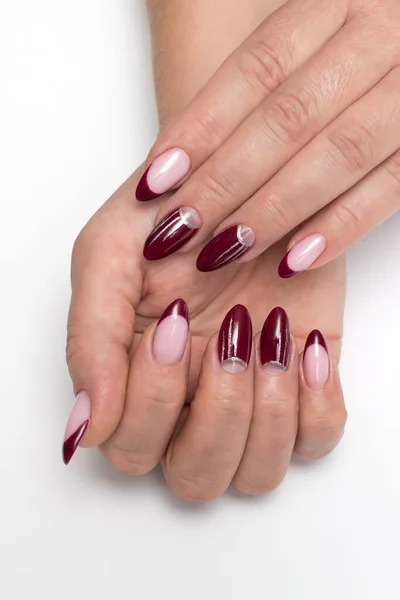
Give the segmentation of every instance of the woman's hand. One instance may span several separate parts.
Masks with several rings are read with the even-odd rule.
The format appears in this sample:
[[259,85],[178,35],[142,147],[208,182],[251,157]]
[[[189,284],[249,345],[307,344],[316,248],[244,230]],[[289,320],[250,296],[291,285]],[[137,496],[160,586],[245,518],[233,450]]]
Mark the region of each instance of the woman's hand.
[[397,0],[291,0],[269,16],[225,62],[183,113],[161,133],[149,156],[149,167],[137,190],[138,200],[151,199],[189,177],[184,184],[158,213],[157,224],[180,206],[188,207],[198,226],[195,235],[171,247],[167,244],[145,247],[145,257],[152,259],[160,258],[182,246],[188,251],[201,243],[216,229],[218,234],[201,252],[196,265],[202,271],[211,271],[239,258],[242,263],[252,260],[290,231],[307,221],[289,243],[290,251],[280,264],[280,276],[287,277],[309,268],[323,265],[341,253],[352,243],[398,209],[400,201],[400,4]]
[[[299,281],[285,285],[276,277],[277,285],[271,288],[269,283],[278,248],[274,248],[248,265],[232,265],[221,273],[205,276],[193,269],[193,252],[171,257],[160,263],[150,263],[142,259],[141,249],[157,207],[136,205],[130,201],[139,177],[133,175],[98,212],[80,234],[74,247],[72,270],[72,298],[68,328],[67,358],[77,400],[66,429],[64,460],[68,463],[80,442],[85,446],[100,446],[107,460],[119,470],[131,474],[143,474],[154,468],[162,459],[167,482],[177,494],[187,499],[208,500],[222,494],[232,481],[243,492],[252,494],[265,492],[277,486],[284,476],[294,447],[303,458],[317,458],[332,450],[342,435],[346,415],[336,366],[340,349],[341,315],[336,309],[340,295],[341,268],[327,269],[324,286],[323,269],[317,274],[309,274],[304,289]],[[305,358],[299,354],[310,331],[317,326],[326,334],[330,360],[321,336],[314,333],[309,340]],[[249,307],[255,332],[264,331],[253,339],[250,317],[246,309],[237,307],[224,319],[231,306],[241,303]],[[263,325],[270,310],[282,301],[291,318],[291,338],[285,311],[275,309]],[[189,303],[190,322],[184,301],[173,302],[180,295]]]

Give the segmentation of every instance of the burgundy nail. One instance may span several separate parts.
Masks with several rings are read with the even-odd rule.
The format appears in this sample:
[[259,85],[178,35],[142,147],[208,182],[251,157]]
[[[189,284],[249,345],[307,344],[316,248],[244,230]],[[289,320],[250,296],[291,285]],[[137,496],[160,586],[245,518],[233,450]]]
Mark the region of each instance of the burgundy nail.
[[174,317],[179,316],[184,318],[189,323],[189,319],[188,308],[186,303],[183,299],[179,298],[171,303],[164,311],[161,316],[158,322],[158,326],[165,318],[172,316]]
[[191,239],[196,233],[201,224],[200,218],[197,212],[193,209],[189,207],[181,207],[171,213],[153,229],[145,242],[143,252],[144,257],[148,260],[157,260],[168,256],[176,251]]
[[278,268],[278,275],[282,278],[289,278],[295,275],[297,272],[292,270],[289,266],[288,263],[288,257],[290,252],[287,252],[286,254],[281,261]]
[[248,251],[255,241],[255,235],[251,228],[245,225],[235,225],[221,232],[204,247],[198,256],[196,265],[198,270],[202,272],[208,272],[218,269],[235,260]]
[[86,420],[74,433],[67,438],[63,444],[63,460],[66,465],[68,464],[75,453],[84,434],[88,426],[89,420]]
[[287,370],[290,356],[290,336],[289,321],[286,311],[279,307],[275,307],[268,316],[263,326],[260,339],[260,359],[263,366],[270,365],[279,369]]
[[250,360],[252,347],[252,323],[248,310],[243,306],[238,304],[227,313],[221,326],[218,343],[218,350],[221,363],[224,369],[230,373],[234,373],[242,371],[247,368]]
[[327,345],[324,337],[320,331],[316,329],[311,332],[307,338],[304,349],[304,353],[309,347],[310,346],[316,344],[321,345],[328,353]]
[[153,192],[148,185],[148,174],[151,164],[146,170],[139,181],[136,190],[136,199],[141,202],[146,201],[152,200],[158,197],[163,194]]

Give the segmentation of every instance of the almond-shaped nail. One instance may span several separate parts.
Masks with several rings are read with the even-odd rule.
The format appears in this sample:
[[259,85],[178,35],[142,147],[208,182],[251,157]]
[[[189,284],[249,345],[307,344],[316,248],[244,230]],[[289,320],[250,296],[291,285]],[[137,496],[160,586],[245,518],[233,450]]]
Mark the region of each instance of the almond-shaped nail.
[[197,212],[191,207],[180,207],[168,215],[152,230],[144,244],[143,253],[144,257],[148,260],[156,260],[164,258],[175,252],[190,240],[194,236],[201,225],[201,219]]
[[245,307],[239,304],[233,307],[226,315],[220,329],[218,344],[218,349],[220,361],[222,366],[227,372],[236,373],[243,371],[247,368],[250,360],[252,347],[252,323],[249,313]]
[[305,345],[303,359],[303,370],[306,383],[312,389],[318,390],[323,388],[329,376],[329,357],[326,342],[322,334],[319,330],[314,330],[309,335]]
[[139,201],[146,201],[154,199],[158,197],[172,188],[182,179],[186,176],[190,169],[191,165],[190,156],[183,150],[176,147],[165,152],[156,158],[144,173],[139,182],[136,189],[136,199]]
[[288,369],[290,355],[290,334],[288,314],[280,307],[276,307],[269,314],[263,326],[260,338],[260,359],[264,369],[269,373],[276,374]]
[[169,366],[173,365],[179,362],[183,355],[186,347],[187,342],[189,325],[187,304],[181,299],[177,299],[167,307],[160,318],[154,335],[153,344],[153,354],[158,363],[162,365]]
[[326,248],[326,240],[321,234],[312,234],[295,244],[282,260],[278,268],[278,275],[283,278],[288,278],[309,268],[322,254]]
[[68,464],[75,453],[86,430],[89,422],[90,414],[90,398],[86,391],[81,391],[76,395],[75,403],[68,420],[65,431],[62,453],[63,453],[63,460],[65,464]]
[[204,247],[198,256],[196,264],[198,270],[202,272],[208,272],[218,269],[231,262],[237,259],[250,249],[254,243],[255,237],[253,230],[246,225],[240,224],[228,228],[221,232]]

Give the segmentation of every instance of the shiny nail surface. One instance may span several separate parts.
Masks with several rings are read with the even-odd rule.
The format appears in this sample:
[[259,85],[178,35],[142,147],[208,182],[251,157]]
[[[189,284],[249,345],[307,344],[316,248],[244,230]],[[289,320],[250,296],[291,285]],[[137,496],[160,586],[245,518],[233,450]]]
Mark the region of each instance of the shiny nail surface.
[[218,269],[242,256],[247,251],[251,248],[255,240],[255,235],[251,228],[245,225],[235,225],[221,232],[204,247],[198,256],[196,265],[198,270],[204,272],[212,271]]
[[323,388],[329,376],[329,360],[328,351],[325,339],[319,330],[314,330],[309,335],[305,344],[303,360],[303,371],[306,382],[309,387],[316,390]]
[[158,197],[170,189],[186,176],[190,169],[191,163],[189,155],[182,149],[174,148],[165,152],[156,158],[141,177],[136,189],[136,199],[139,201],[147,201]]
[[286,312],[281,307],[275,307],[268,316],[263,326],[260,338],[260,360],[265,370],[275,374],[287,369],[288,367],[290,355],[290,337],[289,320]]
[[77,394],[74,406],[72,410],[66,426],[62,451],[64,464],[68,464],[75,453],[88,425],[90,416],[90,400],[86,391],[82,391]]
[[159,364],[167,366],[173,365],[179,362],[183,355],[185,350],[188,336],[188,309],[186,303],[181,299],[177,299],[168,306],[160,318],[154,335],[153,346],[153,353],[155,358]]
[[157,260],[168,256],[176,251],[191,239],[196,233],[201,224],[201,219],[197,212],[191,207],[181,207],[171,213],[158,224],[149,235],[144,245],[143,254],[147,260]]
[[321,234],[312,234],[295,244],[282,260],[278,268],[278,275],[283,278],[288,278],[307,269],[319,258],[326,248],[326,240]]
[[237,373],[246,369],[250,360],[252,347],[252,324],[250,316],[246,308],[239,304],[231,309],[225,317],[220,330],[218,344],[218,349],[220,361],[223,368],[230,373]]

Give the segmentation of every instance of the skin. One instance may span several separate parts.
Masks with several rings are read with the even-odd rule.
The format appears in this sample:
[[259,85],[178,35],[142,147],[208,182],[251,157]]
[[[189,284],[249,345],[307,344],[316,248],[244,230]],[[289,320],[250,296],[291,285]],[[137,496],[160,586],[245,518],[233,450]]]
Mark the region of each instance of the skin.
[[[75,391],[86,390],[91,398],[91,418],[81,445],[100,446],[107,460],[117,469],[134,475],[150,471],[162,458],[167,482],[173,491],[185,499],[209,500],[222,494],[232,481],[241,491],[255,495],[275,488],[284,477],[293,448],[304,458],[319,458],[334,448],[343,433],[346,416],[337,368],[340,353],[345,286],[343,260],[333,261],[328,266],[289,281],[279,280],[275,269],[286,244],[285,239],[250,263],[231,265],[218,273],[199,274],[194,267],[196,252],[185,252],[151,264],[143,259],[142,247],[165,197],[144,206],[134,201],[134,193],[144,165],[105,203],[84,228],[75,242],[72,261],[72,295],[68,326],[67,360]],[[254,11],[236,5],[229,28],[225,28],[225,15],[229,14],[230,0],[190,3],[149,1],[155,62],[156,84],[161,129],[179,113],[222,62],[276,5],[254,1]],[[259,364],[257,335],[250,366],[243,374],[226,374],[217,362],[215,335],[227,311],[236,303],[244,304],[251,314],[254,333],[259,332],[269,311],[279,304],[285,308],[290,316],[292,339],[290,368],[281,376],[266,376]],[[165,369],[156,364],[151,348],[157,319],[172,300],[182,296],[190,306],[191,334],[186,352],[179,365]],[[322,391],[309,390],[304,380],[299,353],[310,330],[318,327],[326,337],[331,359],[330,376]],[[194,32],[184,27],[189,18],[197,18]],[[192,64],[203,65],[193,71]],[[177,57],[177,39],[181,50]],[[194,399],[190,408],[183,406]]]
[[203,222],[198,234],[180,252],[189,251],[209,237],[237,223],[248,225],[255,233],[255,244],[239,261],[247,263],[289,233],[289,248],[310,234],[320,234],[326,239],[326,249],[310,268],[320,267],[339,255],[362,236],[398,210],[400,202],[400,6],[398,0],[289,0],[280,9],[264,20],[228,58],[190,104],[160,135],[149,155],[149,163],[168,148],[182,148],[191,156],[192,168],[181,188],[159,211],[156,222],[180,205],[194,207]]

